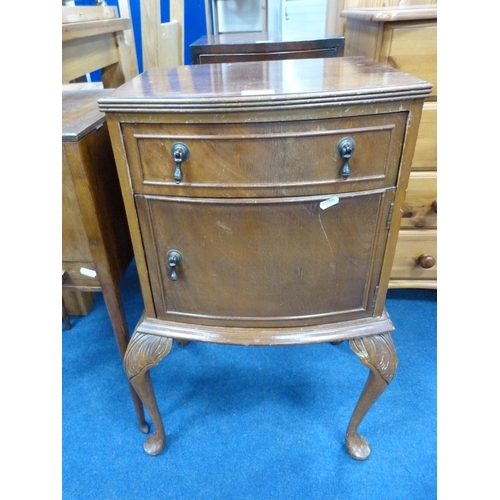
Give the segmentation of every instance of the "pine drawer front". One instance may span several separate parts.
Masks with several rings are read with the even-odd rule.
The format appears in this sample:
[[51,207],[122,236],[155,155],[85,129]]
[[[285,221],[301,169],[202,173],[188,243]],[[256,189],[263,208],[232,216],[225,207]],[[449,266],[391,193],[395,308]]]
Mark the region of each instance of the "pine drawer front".
[[401,224],[402,229],[437,229],[437,174],[434,170],[427,172],[411,172],[407,192],[403,206],[403,212]]
[[[252,123],[156,124],[123,124],[128,161],[134,164],[131,173],[134,191],[138,193],[191,196],[246,196],[250,194],[269,196],[288,196],[384,188],[395,185],[405,131],[407,115],[403,112],[358,117],[308,120]],[[344,162],[336,147],[345,137],[354,139],[355,149],[349,162],[351,173],[346,180],[340,176]],[[174,179],[175,163],[171,151],[174,143],[184,143],[189,150],[189,157],[182,165],[182,180],[177,184]]]
[[437,167],[437,102],[425,102],[423,107],[422,114],[412,165],[412,170],[435,170]]
[[397,287],[398,283],[392,283],[393,280],[416,280],[413,286],[418,287],[421,280],[421,285],[428,281],[428,288],[436,288],[437,272],[437,230],[401,230],[399,233],[391,276],[391,287]]

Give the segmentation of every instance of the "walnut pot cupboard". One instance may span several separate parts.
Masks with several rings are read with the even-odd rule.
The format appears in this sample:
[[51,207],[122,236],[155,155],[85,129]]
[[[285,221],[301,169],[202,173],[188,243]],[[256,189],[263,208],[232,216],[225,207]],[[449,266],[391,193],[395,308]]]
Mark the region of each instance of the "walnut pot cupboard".
[[424,103],[406,199],[403,205],[403,215],[389,287],[437,288],[437,96],[438,92],[437,77],[437,5],[415,5],[410,7],[399,7],[350,9],[342,11],[341,16],[346,21],[345,30],[345,56],[366,56],[387,65],[418,77],[433,84],[433,90]]
[[349,455],[361,460],[370,454],[370,446],[357,430],[362,419],[395,375],[397,357],[391,335],[394,328],[384,305],[423,102],[433,87],[427,82],[362,57],[217,64],[151,69],[99,100],[100,109],[106,113],[133,242],[145,306],[144,314],[135,330],[124,359],[125,370],[151,416],[155,429],[143,444],[147,454],[156,455],[165,447],[165,431],[148,372],[169,353],[173,339],[245,345],[278,345],[346,341],[371,372],[347,429],[346,444]]

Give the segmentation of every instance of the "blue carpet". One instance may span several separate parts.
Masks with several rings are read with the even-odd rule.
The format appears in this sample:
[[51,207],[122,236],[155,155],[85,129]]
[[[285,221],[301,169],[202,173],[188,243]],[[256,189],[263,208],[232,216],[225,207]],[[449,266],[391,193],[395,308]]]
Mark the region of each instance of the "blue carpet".
[[[368,373],[346,342],[336,346],[329,344],[274,347],[244,347],[191,343],[184,348],[174,343],[171,353],[150,372],[167,434],[167,447],[161,455],[150,458],[142,449],[145,436],[138,428],[124,373],[101,293],[96,295],[95,306],[87,317],[71,317],[73,328],[62,333],[62,409],[62,476],[63,498],[68,500],[217,499],[229,500],[306,499],[385,499],[431,500],[437,498],[436,385],[436,290],[389,290],[387,308],[397,330],[393,335],[399,359],[398,371],[391,385],[372,408],[360,427],[360,431],[372,444],[372,454],[364,463],[353,460],[345,451],[344,438],[347,425]],[[142,312],[142,302],[134,261],[127,271],[121,285],[129,327],[132,332]]]

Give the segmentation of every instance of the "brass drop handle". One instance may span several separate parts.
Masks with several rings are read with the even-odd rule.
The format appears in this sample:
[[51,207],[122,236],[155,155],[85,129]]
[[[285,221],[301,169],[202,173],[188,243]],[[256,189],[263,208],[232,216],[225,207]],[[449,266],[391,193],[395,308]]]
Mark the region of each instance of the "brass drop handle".
[[182,181],[183,175],[181,167],[183,162],[184,162],[189,158],[190,154],[189,148],[185,144],[181,142],[177,142],[172,145],[171,149],[171,153],[173,157],[175,164],[175,168],[173,176],[175,183],[178,184]]
[[422,254],[418,257],[417,261],[420,266],[425,269],[429,269],[433,267],[434,266],[436,262],[434,257],[428,254]]
[[354,140],[350,137],[342,138],[337,145],[337,151],[343,160],[343,164],[340,173],[341,177],[345,180],[350,176],[351,172],[349,161],[355,149],[355,144]]
[[181,264],[183,259],[181,253],[176,250],[170,250],[167,255],[167,259],[170,270],[170,274],[169,276],[171,281],[177,281],[178,279],[177,266]]

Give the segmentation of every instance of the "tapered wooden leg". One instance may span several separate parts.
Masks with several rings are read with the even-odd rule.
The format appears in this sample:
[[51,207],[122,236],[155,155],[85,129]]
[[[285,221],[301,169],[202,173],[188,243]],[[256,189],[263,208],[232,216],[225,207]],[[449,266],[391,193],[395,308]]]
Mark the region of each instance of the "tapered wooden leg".
[[66,307],[64,299],[64,296],[62,299],[62,317],[65,324],[66,330],[70,330],[72,327]]
[[393,378],[397,367],[397,356],[392,337],[389,333],[353,339],[349,341],[351,349],[356,353],[364,365],[371,369],[366,383],[349,423],[346,435],[346,445],[349,455],[358,460],[364,460],[369,456],[371,449],[368,441],[358,433],[358,428],[361,422],[371,407],[387,387]]
[[[128,327],[126,321],[123,303],[118,283],[110,279],[104,280],[103,278],[102,291],[104,300],[112,325],[115,338],[122,361],[123,361],[126,349],[129,341],[128,334]],[[144,409],[141,400],[133,387],[129,383],[129,389],[141,432],[147,434],[149,431],[149,426],[145,419]]]
[[154,428],[153,434],[147,438],[144,444],[144,449],[147,454],[152,455],[157,455],[162,452],[165,446],[166,438],[164,429],[155,396],[150,377],[149,370],[156,365],[170,352],[172,345],[172,339],[166,337],[140,333],[136,330],[131,339],[127,348],[124,359],[124,367],[129,380],[144,404],[153,422]]

